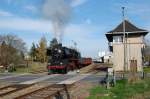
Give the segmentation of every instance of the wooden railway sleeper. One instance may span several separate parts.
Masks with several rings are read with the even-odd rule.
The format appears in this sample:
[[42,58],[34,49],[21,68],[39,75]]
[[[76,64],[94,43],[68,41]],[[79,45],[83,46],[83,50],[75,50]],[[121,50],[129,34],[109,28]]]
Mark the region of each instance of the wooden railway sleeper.
[[4,87],[0,89],[1,91],[0,96],[4,96],[8,94],[12,93],[16,91],[21,90],[28,87],[34,85],[32,84],[30,85],[12,85],[5,87]]

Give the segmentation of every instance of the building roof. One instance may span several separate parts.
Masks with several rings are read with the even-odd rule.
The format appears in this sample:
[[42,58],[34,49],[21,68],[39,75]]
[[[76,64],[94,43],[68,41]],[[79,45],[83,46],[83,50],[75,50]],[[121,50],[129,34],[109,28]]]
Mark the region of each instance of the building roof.
[[[149,32],[147,30],[143,29],[141,29],[137,27],[127,20],[125,20],[125,32],[130,32],[128,33],[135,32],[135,33],[138,32]],[[123,32],[123,22],[119,24],[116,28],[111,31],[107,32],[110,33],[115,33],[119,32],[117,33]]]
[[125,33],[129,35],[145,35],[149,32],[147,30],[143,29],[137,27],[127,20],[126,20],[121,23],[114,29],[106,33],[106,36],[109,41],[110,41],[112,40],[112,36],[115,35],[123,35],[124,31],[123,33],[123,22],[125,22]]

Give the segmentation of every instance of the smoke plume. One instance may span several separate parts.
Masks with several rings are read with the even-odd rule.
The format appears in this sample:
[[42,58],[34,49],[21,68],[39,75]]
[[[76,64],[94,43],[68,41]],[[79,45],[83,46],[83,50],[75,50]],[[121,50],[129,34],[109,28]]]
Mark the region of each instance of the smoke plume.
[[52,22],[53,28],[55,35],[55,36],[60,43],[62,40],[63,35],[64,33],[64,29],[66,25],[69,21],[71,13],[71,9],[70,5],[65,1],[67,0],[45,0],[43,7],[43,14],[46,19],[50,19]]

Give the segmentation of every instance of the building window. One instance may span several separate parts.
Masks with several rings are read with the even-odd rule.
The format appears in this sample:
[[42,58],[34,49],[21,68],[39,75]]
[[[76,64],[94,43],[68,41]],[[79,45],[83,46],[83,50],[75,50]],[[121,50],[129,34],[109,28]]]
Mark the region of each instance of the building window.
[[121,36],[113,36],[113,43],[119,43],[123,42],[123,37]]

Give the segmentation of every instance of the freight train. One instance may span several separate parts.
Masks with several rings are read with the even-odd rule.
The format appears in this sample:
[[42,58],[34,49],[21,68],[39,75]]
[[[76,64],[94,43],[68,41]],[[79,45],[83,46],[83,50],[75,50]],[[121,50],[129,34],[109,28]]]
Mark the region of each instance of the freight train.
[[64,46],[62,46],[62,44],[57,42],[57,39],[53,39],[51,42],[50,46],[47,50],[48,62],[47,66],[48,72],[48,74],[58,73],[62,73],[65,74],[69,71],[76,70],[74,69],[79,69],[84,66],[86,66],[92,63],[92,59],[90,58],[81,58],[80,52],[73,48],[68,48]]

